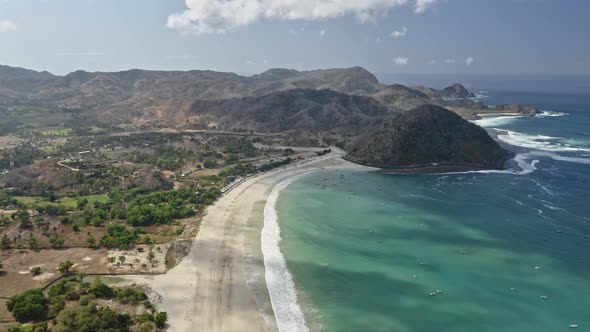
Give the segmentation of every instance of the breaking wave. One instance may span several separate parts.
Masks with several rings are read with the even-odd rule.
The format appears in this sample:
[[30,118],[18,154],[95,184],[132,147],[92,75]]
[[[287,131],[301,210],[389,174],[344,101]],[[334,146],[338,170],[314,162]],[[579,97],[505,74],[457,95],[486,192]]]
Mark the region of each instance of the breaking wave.
[[498,135],[498,139],[508,144],[526,148],[556,152],[585,152],[590,151],[590,149],[585,147],[579,146],[580,143],[573,140],[568,140],[563,138],[540,135],[532,135],[501,129],[496,129],[499,131]]
[[540,111],[542,112],[534,117],[540,118],[547,117],[559,117],[569,115],[569,113],[562,112],[546,111]]
[[297,301],[297,294],[292,276],[287,267],[286,261],[280,250],[280,246],[281,238],[277,212],[275,207],[281,190],[285,188],[296,179],[306,174],[305,173],[300,175],[290,178],[276,185],[268,196],[266,204],[264,208],[264,223],[261,235],[261,247],[263,254],[265,270],[265,277],[271,301],[272,306],[279,331],[284,332],[307,332],[308,330],[303,313]]
[[522,118],[522,116],[501,116],[499,117],[494,117],[484,118],[477,120],[471,121],[474,123],[482,127],[487,128],[492,128],[509,124],[520,118]]

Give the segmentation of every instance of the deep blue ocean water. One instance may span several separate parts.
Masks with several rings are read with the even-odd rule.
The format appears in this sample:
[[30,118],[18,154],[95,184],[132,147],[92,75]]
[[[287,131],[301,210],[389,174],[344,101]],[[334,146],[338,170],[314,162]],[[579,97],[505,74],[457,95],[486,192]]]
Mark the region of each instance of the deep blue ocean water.
[[446,331],[566,331],[576,324],[579,330],[590,330],[590,95],[583,94],[495,90],[484,88],[488,96],[483,102],[493,105],[500,103],[531,103],[547,112],[545,116],[484,121],[481,125],[505,131],[499,137],[509,143],[532,149],[521,153],[521,163],[527,171],[517,168],[504,174],[475,173],[430,175],[394,175],[363,171],[322,170],[298,179],[281,192],[277,204],[278,215],[282,238],[281,247],[296,286],[299,301],[311,330],[340,331],[402,331],[423,332]]

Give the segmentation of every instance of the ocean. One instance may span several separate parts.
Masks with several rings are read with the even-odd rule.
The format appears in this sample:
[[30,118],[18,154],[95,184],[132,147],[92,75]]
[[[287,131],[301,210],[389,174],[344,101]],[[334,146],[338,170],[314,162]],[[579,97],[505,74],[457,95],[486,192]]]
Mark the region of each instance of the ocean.
[[498,139],[521,148],[511,170],[500,172],[482,172],[430,175],[398,175],[364,171],[326,169],[301,176],[276,188],[268,217],[276,221],[275,237],[286,262],[284,277],[274,281],[276,289],[282,289],[285,296],[273,298],[273,306],[296,309],[275,313],[278,321],[285,320],[284,330],[437,332],[488,331],[564,331],[576,327],[583,330],[590,329],[590,161],[590,95],[579,91],[569,94],[560,82],[555,82],[556,92],[490,88],[482,84],[470,87],[485,96],[484,102],[491,105],[502,103],[533,103],[545,112],[535,118],[504,118],[479,121],[480,126],[501,130]]

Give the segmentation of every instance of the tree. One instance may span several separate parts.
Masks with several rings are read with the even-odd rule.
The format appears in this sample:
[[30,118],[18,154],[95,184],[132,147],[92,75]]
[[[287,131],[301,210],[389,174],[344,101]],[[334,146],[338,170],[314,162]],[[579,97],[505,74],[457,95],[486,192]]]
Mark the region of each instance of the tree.
[[121,264],[125,264],[124,263],[126,259],[126,257],[122,255],[118,257],[119,260]]
[[19,227],[23,229],[28,228],[30,228],[32,225],[28,211],[26,209],[20,208],[13,216],[14,219],[20,222],[20,223]]
[[5,250],[9,248],[10,248],[10,241],[7,235],[5,233],[0,241],[0,249]]
[[13,296],[7,303],[7,309],[12,313],[16,320],[20,322],[37,321],[45,320],[47,318],[48,310],[48,301],[41,289],[32,289],[18,295]]
[[30,233],[28,241],[28,244],[30,249],[34,249],[38,246],[38,242],[36,238],[34,237],[32,233]]
[[37,276],[41,274],[42,270],[41,267],[37,266],[36,266],[31,269],[31,272],[33,276]]
[[53,249],[59,248],[63,246],[65,242],[65,240],[57,235],[54,235],[49,241]]
[[86,240],[86,241],[89,245],[90,247],[94,247],[96,244],[96,240],[92,234],[89,234]]
[[153,262],[154,258],[155,260],[155,255],[151,248],[150,249],[148,255],[148,260],[151,262]]
[[77,201],[77,209],[79,210],[83,210],[86,205],[88,204],[88,200],[86,198],[82,198]]
[[70,261],[61,262],[58,268],[59,272],[65,275],[70,273],[70,269],[72,268],[74,264]]
[[113,289],[101,281],[100,278],[96,278],[91,288],[90,287],[90,292],[97,298],[110,299],[114,297],[115,293]]
[[71,219],[69,217],[65,216],[64,216],[60,218],[60,223],[63,225],[67,225],[71,223]]

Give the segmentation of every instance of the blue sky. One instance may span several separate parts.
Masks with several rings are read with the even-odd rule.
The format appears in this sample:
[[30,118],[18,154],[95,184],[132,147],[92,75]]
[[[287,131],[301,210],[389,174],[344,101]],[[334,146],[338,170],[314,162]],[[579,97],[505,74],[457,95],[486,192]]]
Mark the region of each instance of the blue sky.
[[135,68],[173,70],[206,69],[251,74],[275,67],[303,69],[362,66],[376,73],[490,74],[590,74],[590,44],[587,39],[590,28],[590,1],[582,0],[279,0],[0,0],[0,64],[24,67],[61,74],[80,69],[91,71],[114,71]]

